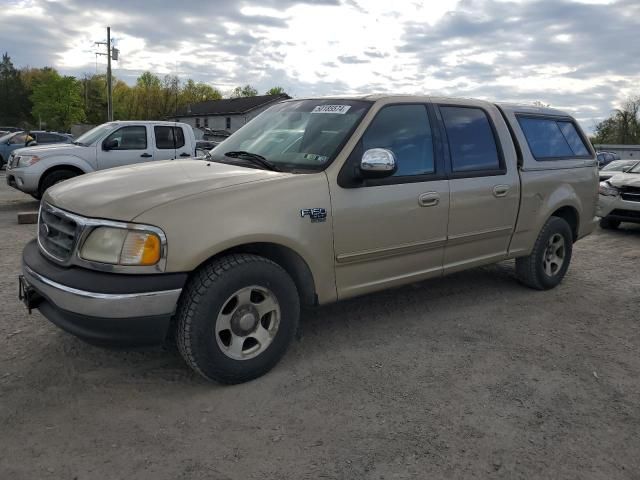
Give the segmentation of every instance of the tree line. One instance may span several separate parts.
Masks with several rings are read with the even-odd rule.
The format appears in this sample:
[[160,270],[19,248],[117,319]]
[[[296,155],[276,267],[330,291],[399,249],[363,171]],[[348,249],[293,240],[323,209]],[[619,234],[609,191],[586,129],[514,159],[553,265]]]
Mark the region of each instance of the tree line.
[[[51,130],[68,131],[71,125],[79,123],[100,124],[107,121],[106,74],[85,75],[81,78],[61,75],[52,67],[17,69],[6,52],[0,63],[0,125],[34,129],[41,127]],[[186,105],[208,100],[223,99],[221,91],[207,84],[189,79],[183,81],[174,75],[158,76],[150,72],[143,72],[132,86],[114,77],[112,83],[114,120],[159,120],[171,115]],[[258,95],[258,91],[250,85],[237,87],[227,95],[232,98]],[[282,87],[273,87],[264,94],[278,94],[285,93]]]
[[624,103],[621,108],[613,111],[611,116],[596,125],[594,135],[591,139],[592,143],[597,144],[640,144],[640,96],[628,98]]

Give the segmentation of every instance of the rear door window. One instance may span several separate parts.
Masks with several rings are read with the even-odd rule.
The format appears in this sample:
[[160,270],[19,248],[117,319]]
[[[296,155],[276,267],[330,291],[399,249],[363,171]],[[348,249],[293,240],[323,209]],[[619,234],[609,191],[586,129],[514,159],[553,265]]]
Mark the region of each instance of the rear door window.
[[154,132],[156,140],[156,147],[159,149],[175,149],[183,147],[185,144],[185,139],[183,130],[179,127],[167,126],[154,126]]
[[446,130],[451,158],[452,170],[455,173],[491,171],[501,170],[501,162],[494,133],[486,113],[481,108],[467,107],[441,106],[440,109]]
[[590,153],[574,124],[568,120],[561,120],[554,118],[532,117],[518,116],[518,121],[526,138],[527,142],[532,153],[536,160],[547,160],[568,159],[584,157],[589,157]]

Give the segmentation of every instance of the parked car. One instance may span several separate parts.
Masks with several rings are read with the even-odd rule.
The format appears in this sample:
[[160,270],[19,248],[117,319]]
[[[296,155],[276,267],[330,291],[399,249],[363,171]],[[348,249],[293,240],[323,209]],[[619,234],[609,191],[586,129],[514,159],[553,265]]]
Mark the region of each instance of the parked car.
[[640,163],[637,163],[634,167],[624,173],[619,173],[607,180],[600,183],[599,192],[599,198],[597,214],[601,217],[600,226],[605,229],[617,229],[622,222],[640,223]]
[[597,152],[597,156],[598,166],[600,168],[602,168],[613,161],[618,160],[620,160],[620,156],[617,154],[609,152]]
[[[191,160],[124,167],[73,179],[47,190],[41,204],[37,239],[25,246],[20,292],[28,308],[38,308],[47,319],[81,338],[100,343],[154,344],[174,332],[181,355],[194,370],[208,379],[236,384],[263,375],[281,359],[297,330],[301,306],[321,305],[507,259],[515,259],[517,277],[523,284],[542,291],[559,285],[569,267],[574,243],[594,230],[598,178],[594,151],[574,118],[558,110],[471,100],[414,96],[372,96],[341,98],[292,100],[275,104],[211,151],[208,162]],[[273,131],[277,129],[281,151],[274,150]]]
[[639,160],[615,160],[605,166],[599,170],[599,177],[600,181],[606,180],[619,173],[627,171],[631,169],[640,162]]
[[19,131],[6,134],[0,138],[0,167],[6,163],[11,155],[11,153],[17,149],[22,148],[28,145],[45,145],[61,143],[69,143],[73,139],[68,135],[55,132],[39,131]]
[[85,173],[126,165],[152,161],[192,157],[195,153],[195,139],[191,127],[185,123],[149,121],[118,121],[103,124],[87,132],[70,145],[42,146],[21,149],[15,152],[9,163],[7,171],[7,183],[12,187],[30,194],[36,198],[41,198],[45,190],[54,184]]

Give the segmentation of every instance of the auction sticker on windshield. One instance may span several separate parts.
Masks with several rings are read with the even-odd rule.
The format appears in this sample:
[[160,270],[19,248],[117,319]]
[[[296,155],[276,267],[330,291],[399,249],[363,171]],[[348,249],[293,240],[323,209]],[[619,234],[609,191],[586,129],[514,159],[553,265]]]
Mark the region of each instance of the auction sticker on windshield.
[[323,113],[342,114],[346,114],[351,107],[350,105],[319,105],[314,108],[311,113]]

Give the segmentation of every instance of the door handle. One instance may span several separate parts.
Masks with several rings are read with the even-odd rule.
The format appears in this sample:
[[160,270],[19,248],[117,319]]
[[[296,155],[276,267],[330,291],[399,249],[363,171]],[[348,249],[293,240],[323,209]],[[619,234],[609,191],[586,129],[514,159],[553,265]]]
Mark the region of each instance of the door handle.
[[440,196],[437,192],[428,192],[420,195],[418,201],[420,206],[426,207],[435,206],[439,204]]
[[508,193],[510,189],[510,185],[495,185],[493,189],[493,195],[498,198],[501,197],[505,197]]
[[139,156],[143,158],[148,158],[152,157],[152,155],[147,153],[144,153]]
[[180,157],[188,157],[192,156],[188,153],[185,152],[181,154],[180,153]]

